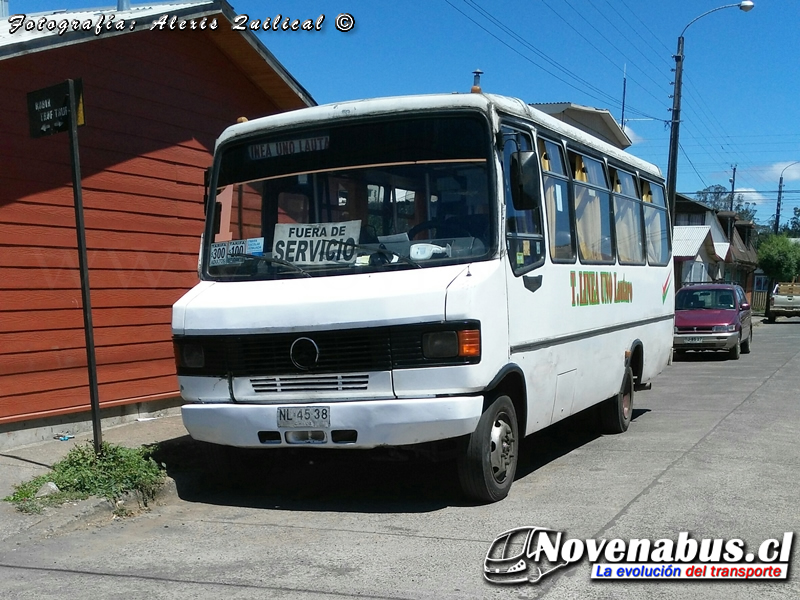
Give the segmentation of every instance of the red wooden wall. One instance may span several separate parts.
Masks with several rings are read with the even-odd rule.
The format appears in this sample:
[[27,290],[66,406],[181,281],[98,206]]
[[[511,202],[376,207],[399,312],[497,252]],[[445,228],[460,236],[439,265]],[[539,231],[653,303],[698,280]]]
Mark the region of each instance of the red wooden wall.
[[277,111],[267,96],[200,31],[141,31],[0,60],[0,316],[0,423],[89,410],[89,398],[68,140],[66,132],[36,140],[29,138],[26,93],[76,77],[83,80],[86,125],[78,129],[100,399],[102,407],[158,399],[178,395],[171,341],[171,305],[197,282],[196,266],[203,215],[202,196],[203,169],[209,165],[215,138],[240,116],[255,117]]

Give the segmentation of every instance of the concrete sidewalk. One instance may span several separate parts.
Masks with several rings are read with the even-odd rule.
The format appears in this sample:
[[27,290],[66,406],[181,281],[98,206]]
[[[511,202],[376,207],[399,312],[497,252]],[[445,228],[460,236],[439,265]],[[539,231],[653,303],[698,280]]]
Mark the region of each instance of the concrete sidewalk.
[[[71,448],[79,444],[91,443],[94,435],[90,432],[78,434],[72,439],[65,441],[53,440],[0,451],[0,498],[5,497],[13,492],[13,486],[48,471],[52,464],[65,457]],[[103,441],[130,447],[135,447],[189,435],[183,425],[180,415],[149,418],[101,429]]]
[[[92,443],[93,433],[79,433],[72,439],[65,441],[53,440],[0,451],[0,540],[4,540],[29,528],[54,519],[62,522],[77,519],[82,514],[96,507],[98,500],[88,500],[84,506],[74,505],[50,509],[41,515],[26,515],[17,511],[13,504],[1,500],[14,492],[14,486],[40,475],[49,472],[51,465],[65,457],[71,448],[79,444]],[[136,447],[147,444],[158,443],[188,436],[179,414],[154,418],[148,418],[102,429],[102,437],[103,441],[128,447]]]

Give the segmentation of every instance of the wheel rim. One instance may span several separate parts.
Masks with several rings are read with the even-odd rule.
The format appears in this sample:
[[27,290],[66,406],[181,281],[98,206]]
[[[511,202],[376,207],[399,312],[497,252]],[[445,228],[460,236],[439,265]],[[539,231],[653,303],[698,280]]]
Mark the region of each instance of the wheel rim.
[[505,415],[499,415],[493,424],[491,432],[490,449],[490,460],[494,479],[499,483],[505,481],[507,477],[514,458],[515,444],[514,433],[512,428],[506,419]]
[[622,405],[623,417],[626,421],[630,417],[631,407],[631,396],[630,391],[624,391],[622,397]]

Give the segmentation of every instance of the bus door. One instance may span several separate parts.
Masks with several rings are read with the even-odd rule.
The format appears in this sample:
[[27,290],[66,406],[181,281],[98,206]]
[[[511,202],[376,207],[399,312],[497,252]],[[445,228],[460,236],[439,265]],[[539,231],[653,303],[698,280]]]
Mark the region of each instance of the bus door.
[[521,367],[525,374],[528,399],[528,415],[527,424],[520,423],[520,427],[526,434],[546,426],[551,422],[555,395],[555,373],[548,359],[549,351],[541,345],[544,333],[550,327],[546,324],[554,318],[550,311],[550,302],[557,282],[545,268],[545,241],[543,233],[543,217],[539,187],[540,169],[530,132],[506,125],[502,130],[504,139],[503,164],[505,208],[505,242],[509,264],[507,274],[510,360]]

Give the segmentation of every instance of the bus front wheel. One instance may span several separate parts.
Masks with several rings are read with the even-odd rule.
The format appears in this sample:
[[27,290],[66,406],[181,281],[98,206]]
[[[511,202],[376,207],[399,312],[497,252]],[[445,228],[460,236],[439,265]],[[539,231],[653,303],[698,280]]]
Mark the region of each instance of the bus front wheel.
[[467,447],[458,458],[458,474],[462,489],[468,497],[486,503],[499,501],[506,497],[514,479],[517,465],[519,446],[517,417],[512,401],[508,396],[500,395],[493,400],[481,416],[476,429],[468,438]]

